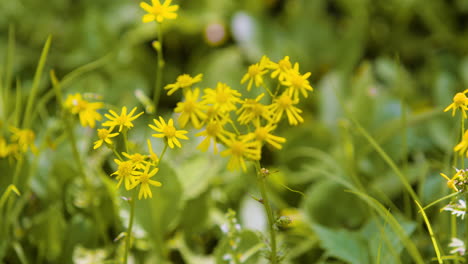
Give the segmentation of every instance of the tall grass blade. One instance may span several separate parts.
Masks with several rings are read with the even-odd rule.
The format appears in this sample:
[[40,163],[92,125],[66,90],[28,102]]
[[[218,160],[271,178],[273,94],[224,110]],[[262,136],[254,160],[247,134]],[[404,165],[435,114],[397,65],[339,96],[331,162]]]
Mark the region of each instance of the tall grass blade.
[[406,234],[403,228],[399,223],[394,216],[390,214],[388,216],[386,208],[383,205],[373,198],[361,192],[353,191],[348,191],[355,194],[365,202],[379,214],[382,218],[387,220],[388,223],[398,236],[410,255],[414,262],[418,264],[425,264],[424,260],[416,246],[412,241]]
[[33,107],[39,88],[39,86],[46,61],[49,50],[51,43],[52,38],[53,37],[49,36],[46,41],[41,54],[38,65],[36,69],[36,73],[35,73],[32,86],[28,99],[24,116],[23,124],[23,128],[29,128],[31,124],[30,125],[31,121]]

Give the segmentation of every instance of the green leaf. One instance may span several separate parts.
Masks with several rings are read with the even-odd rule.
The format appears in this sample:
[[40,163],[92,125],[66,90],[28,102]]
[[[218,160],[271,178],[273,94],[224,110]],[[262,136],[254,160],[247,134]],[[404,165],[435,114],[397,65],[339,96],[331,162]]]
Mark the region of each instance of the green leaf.
[[354,264],[363,264],[370,263],[369,260],[368,249],[364,239],[357,233],[348,231],[343,229],[337,230],[331,229],[317,224],[313,224],[312,227],[321,241],[322,246],[327,252],[331,256],[333,256],[347,262]]
[[[182,186],[174,170],[165,162],[161,161],[159,165],[160,170],[153,179],[162,182],[162,187],[152,187],[153,198],[142,200],[137,200],[135,210],[136,216],[136,222],[140,224],[149,234],[149,238],[153,240],[156,244],[157,250],[162,250],[165,235],[175,228],[179,221],[181,215],[183,204],[183,197]],[[163,252],[158,253],[163,254]]]

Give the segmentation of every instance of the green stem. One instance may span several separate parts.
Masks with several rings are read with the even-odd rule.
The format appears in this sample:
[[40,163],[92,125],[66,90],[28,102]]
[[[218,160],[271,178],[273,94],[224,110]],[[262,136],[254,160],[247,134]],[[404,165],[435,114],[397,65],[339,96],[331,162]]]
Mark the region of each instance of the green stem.
[[156,166],[159,165],[160,162],[163,158],[166,152],[168,145],[167,141],[166,143],[165,141],[165,145],[161,154],[159,158],[158,164],[156,164]]
[[129,154],[130,154],[129,152],[128,141],[127,134],[127,130],[125,127],[122,132],[123,136],[124,144],[126,153]]
[[[468,244],[468,221],[465,221],[465,248]],[[464,119],[463,115],[459,115],[461,116],[461,139],[463,139],[464,131],[465,133],[464,123]],[[464,155],[461,155],[461,165],[460,169],[464,170],[465,168],[465,159]],[[468,201],[468,193],[465,189],[465,201]],[[468,263],[468,255],[466,252],[465,255],[465,262]],[[467,209],[466,207],[465,212],[468,213],[468,208]]]
[[158,37],[159,47],[155,50],[157,50],[157,59],[158,57],[157,66],[157,72],[155,86],[153,97],[154,113],[157,113],[160,96],[161,92],[162,84],[162,75],[164,66],[163,51],[163,39],[162,28],[162,24],[158,23]]
[[275,264],[279,262],[277,262],[277,248],[276,239],[275,220],[273,212],[267,195],[266,184],[266,180],[269,173],[267,172],[263,172],[260,165],[259,161],[256,162],[257,175],[257,179],[261,194],[262,198],[262,203],[264,207],[267,214],[269,227],[271,250],[270,258],[271,264]]
[[131,237],[133,225],[133,221],[135,212],[135,202],[137,195],[136,197],[137,192],[134,189],[132,198],[129,200],[130,206],[130,214],[129,225],[127,230],[127,234],[125,242],[125,251],[123,264],[126,264],[127,262],[129,252],[130,248],[131,241]]

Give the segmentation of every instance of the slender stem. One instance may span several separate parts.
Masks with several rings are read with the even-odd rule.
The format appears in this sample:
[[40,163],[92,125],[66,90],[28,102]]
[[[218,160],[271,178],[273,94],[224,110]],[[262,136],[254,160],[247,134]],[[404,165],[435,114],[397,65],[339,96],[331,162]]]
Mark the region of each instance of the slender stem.
[[[467,244],[468,246],[468,221],[465,221],[465,248]],[[463,139],[464,131],[465,133],[464,123],[464,119],[463,115],[460,115],[461,119],[461,139]],[[461,165],[460,169],[464,170],[465,168],[465,156],[463,155],[461,155]],[[465,189],[465,201],[468,201],[468,191],[467,193]],[[468,254],[465,253],[465,262],[467,262],[468,264]],[[467,209],[466,207],[465,212],[468,213],[468,208]]]
[[158,35],[158,39],[159,45],[156,50],[157,50],[157,59],[158,57],[157,66],[157,72],[155,86],[153,97],[154,113],[157,113],[160,95],[161,93],[162,79],[162,75],[164,66],[163,51],[163,43],[162,24],[158,22],[158,29],[157,27]]
[[155,165],[158,166],[160,162],[163,158],[166,152],[168,145],[167,141],[166,140],[165,145],[162,151],[157,164]]
[[124,144],[126,153],[129,154],[128,140],[127,135],[127,128],[124,128],[122,132],[123,136]]
[[127,262],[129,252],[130,248],[131,240],[131,236],[132,232],[134,215],[135,209],[135,201],[137,197],[137,195],[136,197],[137,191],[135,190],[133,190],[133,195],[131,199],[129,200],[130,206],[130,214],[129,225],[127,231],[125,243],[125,251],[123,264],[126,264]]
[[276,237],[275,220],[273,212],[271,208],[267,194],[266,186],[265,182],[269,173],[270,172],[265,172],[261,169],[260,162],[258,161],[256,162],[257,176],[257,180],[260,190],[262,198],[262,204],[263,204],[267,214],[269,227],[271,250],[270,258],[271,264],[277,264],[277,252]]

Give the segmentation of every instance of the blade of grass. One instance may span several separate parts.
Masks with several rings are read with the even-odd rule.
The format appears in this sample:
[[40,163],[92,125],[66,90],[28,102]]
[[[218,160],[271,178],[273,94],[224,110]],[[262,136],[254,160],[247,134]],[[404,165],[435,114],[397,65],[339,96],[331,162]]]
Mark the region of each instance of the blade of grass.
[[[103,66],[107,63],[109,59],[113,57],[115,50],[96,60],[77,68],[64,76],[60,82],[62,92],[69,87],[74,80],[87,73],[97,69]],[[44,94],[39,100],[37,104],[39,108],[45,108],[45,106],[55,95],[53,88]],[[33,115],[33,121],[38,113],[36,111]]]
[[443,263],[438,245],[430,223],[425,212],[421,206],[416,200],[415,202],[416,204],[420,210],[419,211],[422,215],[427,227],[429,233],[436,253],[437,259],[439,264],[441,264]]
[[9,102],[12,77],[13,68],[13,64],[15,49],[15,33],[14,26],[10,24],[9,28],[8,39],[7,54],[5,66],[5,76],[3,88],[3,102],[2,100],[4,110],[3,111],[4,115],[8,115],[10,106]]
[[46,61],[49,50],[51,44],[52,36],[49,35],[44,45],[34,77],[32,87],[28,99],[24,116],[23,124],[23,128],[29,128],[31,124],[29,123],[31,122],[33,106],[39,89],[39,86]]
[[454,192],[456,193],[452,193],[441,198],[440,198],[437,200],[427,205],[423,208],[421,209],[425,210],[434,205],[442,201],[453,197],[459,194],[460,193]]
[[425,263],[419,251],[416,246],[411,240],[405,233],[403,228],[400,224],[392,214],[387,215],[387,209],[383,205],[373,198],[361,192],[353,191],[347,191],[354,194],[355,194],[365,202],[372,208],[384,219],[386,219],[391,228],[394,230],[407,250],[409,254],[414,261],[414,263],[421,264]]
[[359,123],[359,122],[350,115],[348,115],[349,117],[356,127],[359,133],[361,133],[377,152],[390,167],[399,178],[401,182],[404,186],[405,187],[407,192],[409,193],[413,200],[418,201],[419,201],[419,199],[409,183],[407,179],[396,165],[394,162],[388,155],[373,138]]

